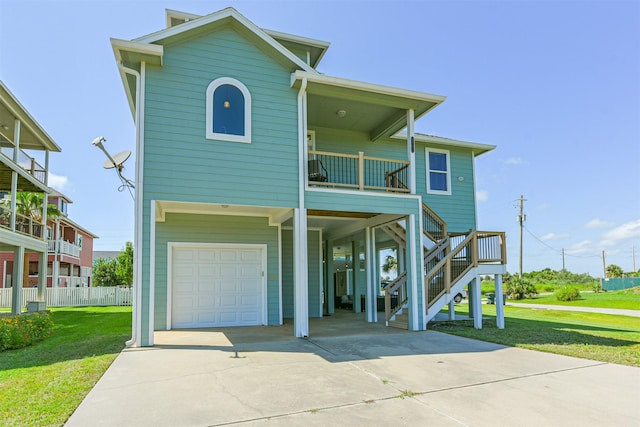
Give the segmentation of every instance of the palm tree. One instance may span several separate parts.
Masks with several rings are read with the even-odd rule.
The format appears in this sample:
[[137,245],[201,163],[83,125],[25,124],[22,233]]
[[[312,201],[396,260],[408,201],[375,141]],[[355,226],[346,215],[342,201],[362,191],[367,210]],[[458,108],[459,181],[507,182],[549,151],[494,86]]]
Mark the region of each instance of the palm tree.
[[[34,222],[42,227],[43,213],[44,195],[43,193],[21,192],[16,192],[16,213],[20,215],[29,221],[28,230],[29,234],[33,235]],[[47,204],[47,219],[53,219],[62,215],[58,208],[52,204]],[[11,198],[2,200],[2,203],[5,208],[10,208]]]

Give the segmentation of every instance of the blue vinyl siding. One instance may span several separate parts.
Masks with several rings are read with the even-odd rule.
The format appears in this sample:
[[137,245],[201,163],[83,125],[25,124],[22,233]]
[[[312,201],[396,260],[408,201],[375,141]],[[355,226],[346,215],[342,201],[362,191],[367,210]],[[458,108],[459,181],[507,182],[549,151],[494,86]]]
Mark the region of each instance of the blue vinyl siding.
[[[298,146],[297,121],[297,92],[290,87],[290,72],[231,28],[225,28],[182,43],[165,46],[163,67],[148,67],[146,74],[145,109],[145,148],[144,191],[146,199],[155,199],[291,207],[297,203]],[[247,144],[205,139],[206,90],[209,84],[218,77],[231,77],[241,82],[248,88],[252,98],[251,143]]]
[[[427,194],[425,145],[417,143],[416,152],[416,181],[417,189],[423,197],[423,201],[435,211],[446,221],[450,232],[463,232],[476,227],[475,189],[473,171],[473,154],[469,151],[449,147],[439,146],[434,148],[449,150],[451,172],[451,195]],[[459,181],[460,176],[463,180]]]
[[167,243],[173,242],[219,243],[240,244],[267,244],[267,270],[265,274],[267,281],[267,302],[268,324],[274,325],[279,323],[279,282],[278,261],[279,257],[278,248],[278,228],[268,225],[268,218],[254,217],[223,216],[184,214],[175,214],[167,213],[165,222],[157,222],[156,227],[156,241],[155,250],[156,254],[155,275],[155,330],[165,329],[167,317]]

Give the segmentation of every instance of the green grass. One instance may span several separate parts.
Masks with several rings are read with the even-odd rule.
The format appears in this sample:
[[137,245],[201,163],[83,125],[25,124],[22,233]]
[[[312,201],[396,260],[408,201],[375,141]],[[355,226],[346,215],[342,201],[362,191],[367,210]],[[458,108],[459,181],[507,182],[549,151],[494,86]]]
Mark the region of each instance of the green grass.
[[[593,313],[546,310],[534,310],[527,308],[505,306],[505,330],[497,329],[495,325],[495,306],[483,304],[483,317],[488,318],[483,323],[483,329],[475,330],[471,321],[455,322],[436,322],[429,328],[437,331],[500,344],[600,361],[640,367],[640,318]],[[456,309],[456,314],[465,314],[462,306]]]
[[541,304],[560,305],[584,307],[609,308],[622,309],[629,309],[640,310],[640,291],[636,293],[622,290],[624,291],[604,292],[597,293],[591,292],[581,292],[579,300],[571,301],[558,301],[555,294],[545,295],[540,295],[533,298],[524,299],[516,302],[531,304]]
[[0,418],[2,425],[13,426],[59,426],[63,424],[95,384],[122,349],[131,332],[131,307],[71,307],[51,310],[55,326],[52,335],[45,340],[30,347],[0,353]]

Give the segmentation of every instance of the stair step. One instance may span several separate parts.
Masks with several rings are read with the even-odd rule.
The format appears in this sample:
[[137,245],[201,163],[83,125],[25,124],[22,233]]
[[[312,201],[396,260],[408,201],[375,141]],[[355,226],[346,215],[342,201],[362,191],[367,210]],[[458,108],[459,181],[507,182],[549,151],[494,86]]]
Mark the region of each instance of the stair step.
[[390,320],[388,323],[389,326],[394,327],[400,329],[408,330],[409,315],[409,311],[405,308],[403,313],[395,315],[395,320]]
[[395,320],[397,321],[390,321],[388,322],[388,326],[400,329],[407,330],[408,330],[408,321],[401,321]]

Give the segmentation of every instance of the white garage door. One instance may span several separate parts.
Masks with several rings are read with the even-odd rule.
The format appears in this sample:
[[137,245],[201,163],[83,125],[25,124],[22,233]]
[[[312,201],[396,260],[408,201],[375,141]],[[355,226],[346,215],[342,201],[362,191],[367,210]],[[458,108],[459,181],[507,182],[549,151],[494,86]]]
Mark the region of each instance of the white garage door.
[[171,320],[172,328],[239,326],[258,325],[262,324],[263,303],[263,248],[216,247],[173,247],[172,251]]

